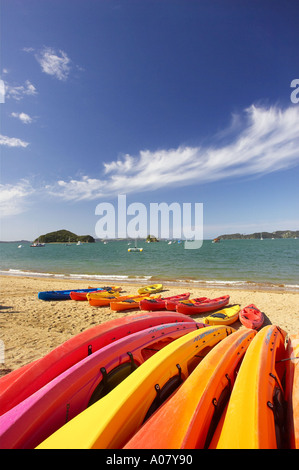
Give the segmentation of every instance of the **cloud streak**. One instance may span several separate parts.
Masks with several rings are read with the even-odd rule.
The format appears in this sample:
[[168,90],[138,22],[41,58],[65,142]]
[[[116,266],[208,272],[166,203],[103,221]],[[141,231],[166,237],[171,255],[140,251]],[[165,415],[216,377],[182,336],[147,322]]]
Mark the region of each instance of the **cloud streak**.
[[27,114],[23,112],[19,113],[15,112],[13,112],[12,111],[11,116],[18,119],[25,124],[28,124],[32,123],[33,119]]
[[[244,111],[244,115],[239,117],[238,126],[232,126],[229,142],[223,145],[216,145],[192,147],[184,146],[174,149],[167,149],[154,151],[142,150],[137,156],[125,155],[114,161],[104,164],[103,175],[99,178],[91,178],[86,175],[79,179],[61,180],[52,188],[51,193],[65,200],[92,200],[122,193],[135,193],[155,190],[160,188],[181,187],[196,184],[202,184],[232,178],[262,175],[296,166],[299,162],[299,107],[293,106],[283,110],[277,107],[265,108],[252,106]],[[229,136],[225,135],[227,141]]]
[[42,50],[35,54],[35,57],[41,67],[43,72],[56,78],[61,81],[67,80],[71,67],[71,61],[65,52],[61,50],[57,51],[50,47],[44,47]]
[[26,96],[32,96],[37,95],[37,90],[35,86],[28,80],[27,79],[24,85],[14,85],[16,86],[11,85],[7,82],[5,82],[5,98],[11,98],[17,101],[23,100],[22,99]]
[[5,136],[0,134],[0,146],[11,147],[18,147],[25,148],[30,144],[18,138]]
[[25,211],[27,206],[29,196],[35,193],[34,189],[27,180],[22,180],[15,185],[9,184],[0,184],[0,211],[2,217],[7,217],[16,215],[21,213]]

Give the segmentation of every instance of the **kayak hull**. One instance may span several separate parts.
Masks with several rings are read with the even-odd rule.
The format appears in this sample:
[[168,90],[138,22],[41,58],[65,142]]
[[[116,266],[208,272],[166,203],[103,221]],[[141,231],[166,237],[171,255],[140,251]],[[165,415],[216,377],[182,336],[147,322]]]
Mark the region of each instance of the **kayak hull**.
[[203,328],[189,333],[177,339],[152,356],[107,395],[77,416],[44,441],[38,448],[42,449],[67,448],[81,449],[86,448],[107,448],[114,449],[123,447],[160,404],[161,398],[166,399],[165,393],[167,389],[168,395],[186,379],[209,350],[234,331],[231,327],[216,326]]
[[286,333],[274,325],[270,325],[261,329],[254,338],[248,348],[238,373],[228,405],[222,427],[217,436],[211,443],[211,448],[230,449],[271,449],[281,447],[281,439],[283,432],[284,410],[285,406],[283,397],[284,393],[282,382],[285,371],[285,364],[286,352],[284,344]]
[[289,448],[294,449],[299,449],[299,334],[289,336],[287,347],[286,376],[286,391],[287,413],[287,424],[288,434],[287,439]]
[[184,294],[158,299],[145,299],[141,300],[139,304],[139,308],[142,310],[153,311],[166,309],[166,303],[168,302],[172,302],[176,305],[177,302],[182,300],[186,300],[190,297],[190,293],[184,293]]
[[[45,301],[70,300],[71,298],[70,296],[71,292],[81,292],[85,293],[90,292],[95,290],[95,288],[90,288],[86,289],[72,290],[50,291],[42,291],[38,293],[38,298]],[[104,290],[103,288],[99,288],[98,290]]]
[[178,302],[176,307],[176,311],[188,315],[192,315],[209,312],[216,310],[223,307],[229,303],[230,296],[226,295],[221,297],[213,299],[209,299],[203,300],[199,302],[195,301],[195,302],[186,301]]
[[172,397],[153,415],[148,420],[124,447],[126,449],[182,449],[207,448],[217,424],[218,419],[228,400],[232,389],[239,366],[248,347],[256,332],[251,330],[242,330],[235,332],[218,343],[200,363]]
[[239,318],[241,323],[247,328],[255,329],[258,330],[263,325],[264,321],[264,316],[262,312],[253,304],[251,304],[241,310],[239,314]]
[[239,319],[239,316],[240,306],[238,305],[230,307],[221,310],[211,314],[207,317],[205,318],[204,323],[210,325],[224,324],[227,325],[233,324],[235,322]]
[[157,293],[163,290],[163,285],[161,284],[154,284],[152,285],[151,285],[139,288],[138,290],[138,294],[142,295],[143,294],[152,294]]
[[92,353],[105,346],[126,336],[139,331],[143,329],[169,323],[191,321],[191,319],[181,314],[173,312],[162,312],[150,313],[140,313],[123,317],[109,321],[88,329],[66,341],[41,358],[10,373],[0,379],[0,414],[4,413],[38,390],[70,367],[82,360]]

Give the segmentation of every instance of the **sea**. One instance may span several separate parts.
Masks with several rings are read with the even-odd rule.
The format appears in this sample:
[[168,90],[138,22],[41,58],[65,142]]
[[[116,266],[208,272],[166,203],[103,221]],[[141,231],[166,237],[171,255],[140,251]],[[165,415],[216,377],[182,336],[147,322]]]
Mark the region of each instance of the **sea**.
[[0,243],[0,275],[79,279],[97,282],[97,284],[136,282],[141,285],[156,283],[184,285],[199,287],[220,287],[225,286],[238,289],[254,289],[291,291],[299,292],[299,239],[249,239],[231,240],[227,239],[214,244],[211,240],[204,240],[201,249],[185,249],[184,241],[170,240],[161,240],[156,243],[148,243],[144,240],[137,240],[137,248],[143,248],[143,252],[129,252],[127,248],[134,247],[134,241],[120,240],[99,241],[95,243],[71,244],[47,244],[43,247],[31,247],[29,243]]

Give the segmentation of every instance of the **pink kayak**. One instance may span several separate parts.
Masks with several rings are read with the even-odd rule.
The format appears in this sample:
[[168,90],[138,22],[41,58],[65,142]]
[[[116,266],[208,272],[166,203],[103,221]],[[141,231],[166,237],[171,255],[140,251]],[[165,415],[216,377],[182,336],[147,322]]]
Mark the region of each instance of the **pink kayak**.
[[173,312],[157,312],[155,313],[141,313],[123,317],[109,321],[88,329],[81,333],[73,337],[61,345],[57,347],[43,357],[14,371],[0,379],[0,415],[4,413],[38,390],[58,375],[66,370],[87,356],[101,348],[125,336],[149,327],[166,323],[189,321],[191,320],[183,315]]
[[9,449],[34,448],[63,425],[106,394],[145,361],[172,341],[194,330],[206,326],[195,322],[183,322],[159,325],[134,333],[100,349],[71,367],[20,403],[0,417],[0,448]]

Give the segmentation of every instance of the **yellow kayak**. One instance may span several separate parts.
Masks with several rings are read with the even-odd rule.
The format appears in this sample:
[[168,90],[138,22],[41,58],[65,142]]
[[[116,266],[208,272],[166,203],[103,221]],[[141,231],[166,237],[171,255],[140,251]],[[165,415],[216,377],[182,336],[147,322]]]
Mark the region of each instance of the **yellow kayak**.
[[206,324],[213,325],[229,325],[233,323],[239,319],[239,317],[240,305],[234,305],[234,306],[226,308],[210,314],[209,316],[204,319],[204,323]]
[[95,297],[87,297],[88,301],[91,306],[107,306],[111,305],[111,303],[115,301],[119,301],[127,299],[132,298],[132,296],[121,296],[117,293],[111,295]]
[[213,347],[235,330],[228,326],[212,326],[193,331],[172,342],[156,353],[138,368],[107,395],[92,405],[63,426],[39,445],[37,449],[89,449],[93,448],[108,449],[122,448],[131,437],[135,434],[142,424],[176,389],[187,378],[202,359]]
[[138,291],[139,294],[151,294],[159,292],[163,289],[163,285],[161,284],[155,284],[151,285],[139,288]]
[[260,330],[251,342],[248,348],[240,368],[229,400],[227,409],[212,440],[210,448],[225,449],[271,449],[279,447],[282,443],[282,437],[283,427],[282,422],[284,414],[284,389],[282,384],[286,366],[285,358],[286,353],[284,344],[286,333],[274,325],[268,325]]
[[121,291],[116,291],[112,290],[114,291],[99,292],[97,291],[91,292],[89,292],[86,296],[88,300],[91,299],[106,298],[110,296],[114,296],[118,297],[121,295],[120,292]]

